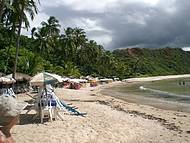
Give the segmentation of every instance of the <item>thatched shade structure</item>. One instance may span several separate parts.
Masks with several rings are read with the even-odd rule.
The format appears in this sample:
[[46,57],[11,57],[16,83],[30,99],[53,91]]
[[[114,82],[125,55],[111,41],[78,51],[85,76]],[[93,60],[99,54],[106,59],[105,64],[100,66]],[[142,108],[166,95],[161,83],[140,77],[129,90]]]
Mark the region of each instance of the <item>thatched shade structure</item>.
[[[23,73],[16,73],[15,76],[15,80],[18,81],[30,81],[31,77],[31,76],[28,75]],[[5,77],[12,78],[12,74],[10,74]]]
[[[13,89],[16,94],[19,93],[23,93],[28,91],[29,89],[29,82],[31,78],[32,77],[26,74],[20,73],[16,73],[15,76],[16,83],[14,83]],[[12,78],[12,74],[10,74],[4,77]]]
[[13,78],[1,77],[0,78],[0,83],[3,84],[12,84],[16,82]]

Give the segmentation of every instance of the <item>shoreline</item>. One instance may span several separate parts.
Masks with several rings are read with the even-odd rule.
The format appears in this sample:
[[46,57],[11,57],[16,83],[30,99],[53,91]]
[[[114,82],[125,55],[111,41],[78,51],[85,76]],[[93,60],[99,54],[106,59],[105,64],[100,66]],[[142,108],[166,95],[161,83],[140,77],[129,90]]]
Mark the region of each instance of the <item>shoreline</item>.
[[[35,116],[34,112],[31,112],[26,116],[24,111],[21,117],[22,124],[14,127],[12,132],[15,140],[20,143],[29,142],[37,143],[39,142],[43,143],[47,142],[52,143],[70,143],[74,142],[78,143],[85,142],[102,143],[106,142],[109,143],[122,142],[135,143],[142,142],[140,143],[155,142],[159,143],[164,142],[172,143],[179,142],[187,143],[190,142],[190,114],[181,112],[160,109],[149,106],[132,103],[127,102],[113,97],[100,94],[100,90],[110,87],[115,86],[119,84],[125,84],[122,82],[114,82],[114,83],[103,85],[96,87],[88,87],[77,90],[57,88],[55,91],[59,98],[78,107],[81,112],[87,112],[86,117],[75,116],[63,113],[64,121],[59,120],[52,122],[46,122],[43,124],[38,123],[39,120],[32,120]],[[19,100],[29,100],[29,98],[23,95],[19,96]]]
[[[171,130],[177,131],[180,135],[182,132],[188,134],[190,133],[188,129],[190,128],[190,126],[189,122],[187,127],[183,126],[181,126],[183,121],[183,119],[181,119],[181,117],[186,118],[187,116],[187,120],[183,122],[186,123],[190,121],[190,113],[186,112],[178,111],[169,109],[161,108],[149,105],[142,104],[127,100],[126,100],[103,94],[101,95],[103,96],[107,96],[109,100],[110,97],[111,99],[111,101],[120,103],[118,105],[114,105],[113,103],[106,102],[104,103],[103,101],[103,104],[108,105],[117,110],[125,112],[130,114],[131,113],[138,116],[142,116],[143,118],[147,118],[151,120],[155,120],[159,122],[168,129]],[[103,87],[102,90],[105,90],[105,88],[110,88],[113,86],[123,85],[125,83],[117,83],[107,87]],[[134,82],[130,82],[130,84],[134,84],[138,81],[132,81]],[[150,78],[150,81],[153,81],[154,78]],[[170,78],[166,78],[164,79],[168,79]],[[140,81],[143,82],[145,81]],[[186,131],[183,130],[185,129]],[[181,78],[180,76],[179,78]],[[177,119],[178,118],[180,119]]]
[[[130,93],[125,93],[129,96],[126,96],[121,93],[122,94],[112,91],[111,87],[106,87],[108,88],[104,88],[100,91],[101,93],[102,94],[106,96],[114,97],[114,98],[122,100],[126,102],[131,103],[143,105],[154,107],[159,109],[175,111],[181,112],[190,113],[190,104],[184,103],[180,103],[172,101],[168,101],[156,98],[152,98],[146,97],[140,98],[139,95],[132,94]],[[134,81],[136,82],[125,83],[125,82],[121,84],[117,84],[113,87],[117,86],[119,87],[122,86],[126,86],[124,87],[131,86],[132,84],[136,84],[140,83],[138,82]],[[141,82],[143,82],[142,80]]]
[[163,80],[170,79],[185,78],[190,78],[190,74],[184,74],[182,75],[173,75],[159,76],[146,77],[134,78],[125,79],[122,81],[127,82],[141,82],[152,81]]
[[[127,97],[119,93],[115,92],[113,94],[111,88],[107,88],[107,92],[106,90],[102,90],[102,94],[106,94],[104,95],[115,97],[115,98],[123,100],[127,102],[132,103],[138,104],[145,105],[161,109],[166,110],[170,110],[174,111],[190,113],[190,105],[186,103],[181,103],[169,101],[159,99],[155,98],[147,98],[149,97],[140,98],[136,95],[132,93],[133,94],[129,93],[127,94],[131,96],[127,96]],[[182,75],[177,75],[159,76],[150,77],[140,78],[134,78],[126,79],[123,84],[118,85],[119,87],[124,85],[125,87],[130,86],[133,84],[137,84],[145,82],[149,82],[154,81],[176,79],[180,78],[181,79],[186,78],[190,78],[190,74],[186,74]]]

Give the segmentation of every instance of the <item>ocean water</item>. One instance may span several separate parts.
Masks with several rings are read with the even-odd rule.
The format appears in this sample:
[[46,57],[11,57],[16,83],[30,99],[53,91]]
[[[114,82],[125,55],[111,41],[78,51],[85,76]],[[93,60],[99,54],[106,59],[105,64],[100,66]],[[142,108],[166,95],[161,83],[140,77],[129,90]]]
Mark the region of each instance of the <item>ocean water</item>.
[[186,112],[190,112],[190,78],[180,78],[182,79],[177,79],[167,80],[148,82],[144,82],[132,84],[127,83],[123,85],[119,85],[111,88],[108,88],[104,90],[102,90],[102,94],[113,96],[117,98],[125,100],[129,102],[133,102],[135,103],[153,106],[159,108],[160,108],[179,111]]

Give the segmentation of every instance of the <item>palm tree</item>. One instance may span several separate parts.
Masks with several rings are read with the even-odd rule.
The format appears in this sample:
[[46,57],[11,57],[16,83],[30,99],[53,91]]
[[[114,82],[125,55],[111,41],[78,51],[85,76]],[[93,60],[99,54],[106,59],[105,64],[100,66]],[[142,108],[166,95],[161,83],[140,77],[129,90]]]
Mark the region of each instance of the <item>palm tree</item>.
[[77,27],[73,29],[73,36],[75,40],[75,42],[77,49],[80,49],[87,41],[86,33],[83,31],[85,30]]
[[0,0],[0,24],[2,22],[2,18],[4,6],[5,4],[5,0]]
[[37,29],[36,27],[33,27],[31,31],[31,38],[34,39],[34,35]]
[[102,53],[102,51],[101,46],[96,43],[95,41],[91,40],[87,42],[86,43],[86,44],[81,47],[82,48],[78,50],[77,57],[78,60],[76,61],[78,65],[79,65],[83,68],[81,70],[85,73],[91,74],[97,72],[96,69],[97,62]]
[[66,56],[65,60],[68,61],[77,62],[77,54],[80,49],[85,45],[87,41],[86,34],[83,29],[77,28],[73,28],[69,27],[64,30],[65,34],[63,35],[61,40],[63,41],[61,47],[62,45],[62,50],[64,54],[65,58]]
[[7,16],[10,10],[13,10],[12,4],[12,0],[0,0],[0,24],[2,24],[4,20],[8,19]]
[[23,22],[25,23],[25,27],[27,28],[29,27],[29,23],[27,18],[26,13],[29,13],[31,19],[33,20],[35,15],[36,13],[37,15],[37,9],[36,2],[33,0],[14,0],[13,5],[13,6],[15,10],[15,14],[14,12],[15,19],[18,23],[17,31],[17,35],[16,50],[15,60],[13,72],[13,79],[15,76],[17,67],[18,57],[19,50],[20,44],[20,37],[22,25],[22,21]]
[[46,21],[48,22],[44,22],[44,21],[41,23],[42,27],[46,28],[47,32],[46,30],[47,33],[46,33],[48,37],[58,36],[60,32],[60,28],[59,30],[60,26],[59,22],[54,16],[50,16],[50,18]]
[[73,29],[69,27],[70,28],[68,28],[64,30],[65,32],[65,34],[62,34],[59,39],[59,49],[60,53],[62,53],[61,55],[65,61],[65,62],[69,62],[73,61],[75,53],[76,53],[76,46],[72,35],[73,33]]
[[[50,17],[45,23],[44,21],[41,23],[42,27],[37,29],[39,30],[36,33],[34,27],[32,30],[32,37],[35,37],[35,46],[37,50],[45,59],[49,58],[49,54],[55,52],[55,48],[58,40],[60,36],[59,37],[60,29],[59,30],[60,25],[59,22],[55,17],[51,16]],[[52,55],[54,55],[53,53]]]
[[49,43],[47,39],[46,33],[46,29],[44,28],[40,28],[39,27],[38,32],[34,32],[35,42],[34,40],[35,46],[34,44],[35,48],[35,52],[38,53],[45,58],[47,57],[46,54],[49,53],[50,47]]

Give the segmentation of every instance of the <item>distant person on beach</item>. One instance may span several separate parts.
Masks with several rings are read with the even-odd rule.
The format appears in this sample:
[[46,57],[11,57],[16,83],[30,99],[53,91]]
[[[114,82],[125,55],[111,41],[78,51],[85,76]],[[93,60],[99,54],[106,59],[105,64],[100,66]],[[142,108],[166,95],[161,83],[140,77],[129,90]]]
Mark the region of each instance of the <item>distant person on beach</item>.
[[0,143],[15,143],[15,142],[11,135],[11,132],[10,132],[13,126],[17,124],[19,115],[21,111],[23,108],[23,104],[18,103],[14,97],[6,95],[0,94]]
[[180,80],[179,85],[185,85],[185,81],[181,81]]

